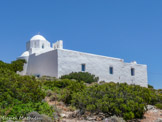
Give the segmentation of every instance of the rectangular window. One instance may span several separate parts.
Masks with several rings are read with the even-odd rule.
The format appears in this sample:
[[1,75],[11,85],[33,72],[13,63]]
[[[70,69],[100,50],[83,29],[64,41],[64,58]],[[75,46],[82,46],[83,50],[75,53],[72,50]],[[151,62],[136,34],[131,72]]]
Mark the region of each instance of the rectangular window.
[[86,69],[86,65],[85,64],[81,64],[81,70],[84,72]]
[[131,68],[131,76],[134,76],[135,74],[135,69],[133,68]]
[[113,74],[113,67],[109,67],[109,73],[112,74]]
[[40,76],[40,74],[35,74],[34,76],[39,78]]

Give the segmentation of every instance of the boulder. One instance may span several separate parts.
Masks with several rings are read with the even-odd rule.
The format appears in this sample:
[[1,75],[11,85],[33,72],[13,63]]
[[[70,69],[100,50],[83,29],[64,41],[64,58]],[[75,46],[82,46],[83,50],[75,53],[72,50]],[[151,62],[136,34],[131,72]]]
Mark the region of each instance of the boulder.
[[159,119],[155,120],[155,122],[162,122],[162,118],[157,118]]
[[97,118],[93,116],[91,117],[87,117],[86,120],[91,121],[95,121],[96,119]]
[[125,120],[123,118],[115,116],[111,116],[111,117],[105,119],[105,122],[125,122]]
[[[9,120],[6,122],[15,122],[13,120]],[[1,122],[1,119],[0,121]]]
[[47,90],[46,95],[47,93],[48,98],[49,97],[53,94],[52,90]]
[[42,115],[37,112],[31,112],[29,113],[28,113],[26,118],[25,118],[24,122],[53,122],[51,118],[46,115],[42,114]]
[[147,110],[154,110],[155,108],[155,107],[151,105],[147,105]]
[[62,113],[62,114],[59,115],[63,118],[68,118],[68,115]]

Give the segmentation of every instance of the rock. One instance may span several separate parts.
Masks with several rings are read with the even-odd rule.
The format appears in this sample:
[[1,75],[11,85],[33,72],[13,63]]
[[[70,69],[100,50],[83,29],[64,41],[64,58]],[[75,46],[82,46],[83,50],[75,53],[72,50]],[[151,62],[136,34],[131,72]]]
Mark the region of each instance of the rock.
[[61,106],[65,106],[64,102],[58,102],[58,104],[56,105]]
[[98,114],[98,116],[101,120],[105,119],[105,114],[101,112]]
[[50,101],[49,99],[50,102],[53,101],[57,100],[57,96],[58,95],[54,94],[50,96]]
[[27,114],[27,117],[32,118],[41,118],[42,117],[39,113],[34,111],[35,112],[31,112]]
[[47,90],[46,95],[47,93],[48,98],[49,97],[53,94],[52,90]]
[[59,115],[63,118],[67,118],[69,116],[67,115],[62,113],[62,114]]
[[52,106],[56,113],[59,113],[57,114],[61,113],[62,110],[57,107],[57,105],[52,105]]
[[80,110],[76,110],[75,109],[74,114],[79,114],[80,112]]
[[151,110],[155,109],[155,107],[151,105],[147,105],[147,110]]
[[42,102],[46,102],[46,100],[44,99],[42,99]]
[[76,118],[80,116],[80,111],[79,110],[75,110],[75,111],[68,115],[68,118]]
[[151,110],[152,112],[157,113],[158,111],[158,109],[155,109]]
[[45,122],[52,122],[52,119],[48,116],[44,114],[42,114],[42,121]]
[[[13,120],[9,120],[6,122],[15,122]],[[0,120],[0,122],[1,122],[1,121]]]
[[52,119],[46,115],[42,114],[42,115],[37,112],[30,112],[32,113],[28,113],[26,118],[25,118],[24,122],[52,122]]
[[87,117],[87,119],[85,120],[92,121],[96,120],[96,118],[94,117]]
[[60,118],[60,114],[56,112],[53,114],[55,120],[59,120]]
[[91,113],[86,111],[84,114],[84,115],[89,116],[91,115]]
[[126,121],[122,118],[115,116],[111,116],[113,117],[106,118],[105,121],[106,122],[124,122]]
[[155,120],[155,122],[162,122],[162,118],[157,118],[159,119]]
[[96,121],[101,121],[102,119],[103,118],[97,117],[96,116]]

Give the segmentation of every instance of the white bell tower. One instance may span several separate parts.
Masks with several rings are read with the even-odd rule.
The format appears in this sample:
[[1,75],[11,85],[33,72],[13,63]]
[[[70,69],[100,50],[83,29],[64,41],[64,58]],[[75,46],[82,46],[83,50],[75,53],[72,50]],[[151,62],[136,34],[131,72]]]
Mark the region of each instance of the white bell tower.
[[37,53],[44,51],[46,52],[46,51],[51,49],[50,44],[50,42],[46,40],[43,36],[39,35],[37,35],[33,36],[30,40],[30,41],[27,42],[26,46],[26,50],[29,51],[30,54]]

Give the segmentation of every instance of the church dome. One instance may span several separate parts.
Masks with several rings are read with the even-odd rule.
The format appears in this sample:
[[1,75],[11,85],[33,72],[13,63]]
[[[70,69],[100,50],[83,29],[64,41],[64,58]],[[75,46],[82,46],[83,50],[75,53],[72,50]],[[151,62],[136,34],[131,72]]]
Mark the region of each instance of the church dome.
[[20,57],[25,57],[29,56],[29,51],[25,51]]
[[47,40],[41,35],[37,35],[33,36],[30,40],[30,41],[37,40]]

